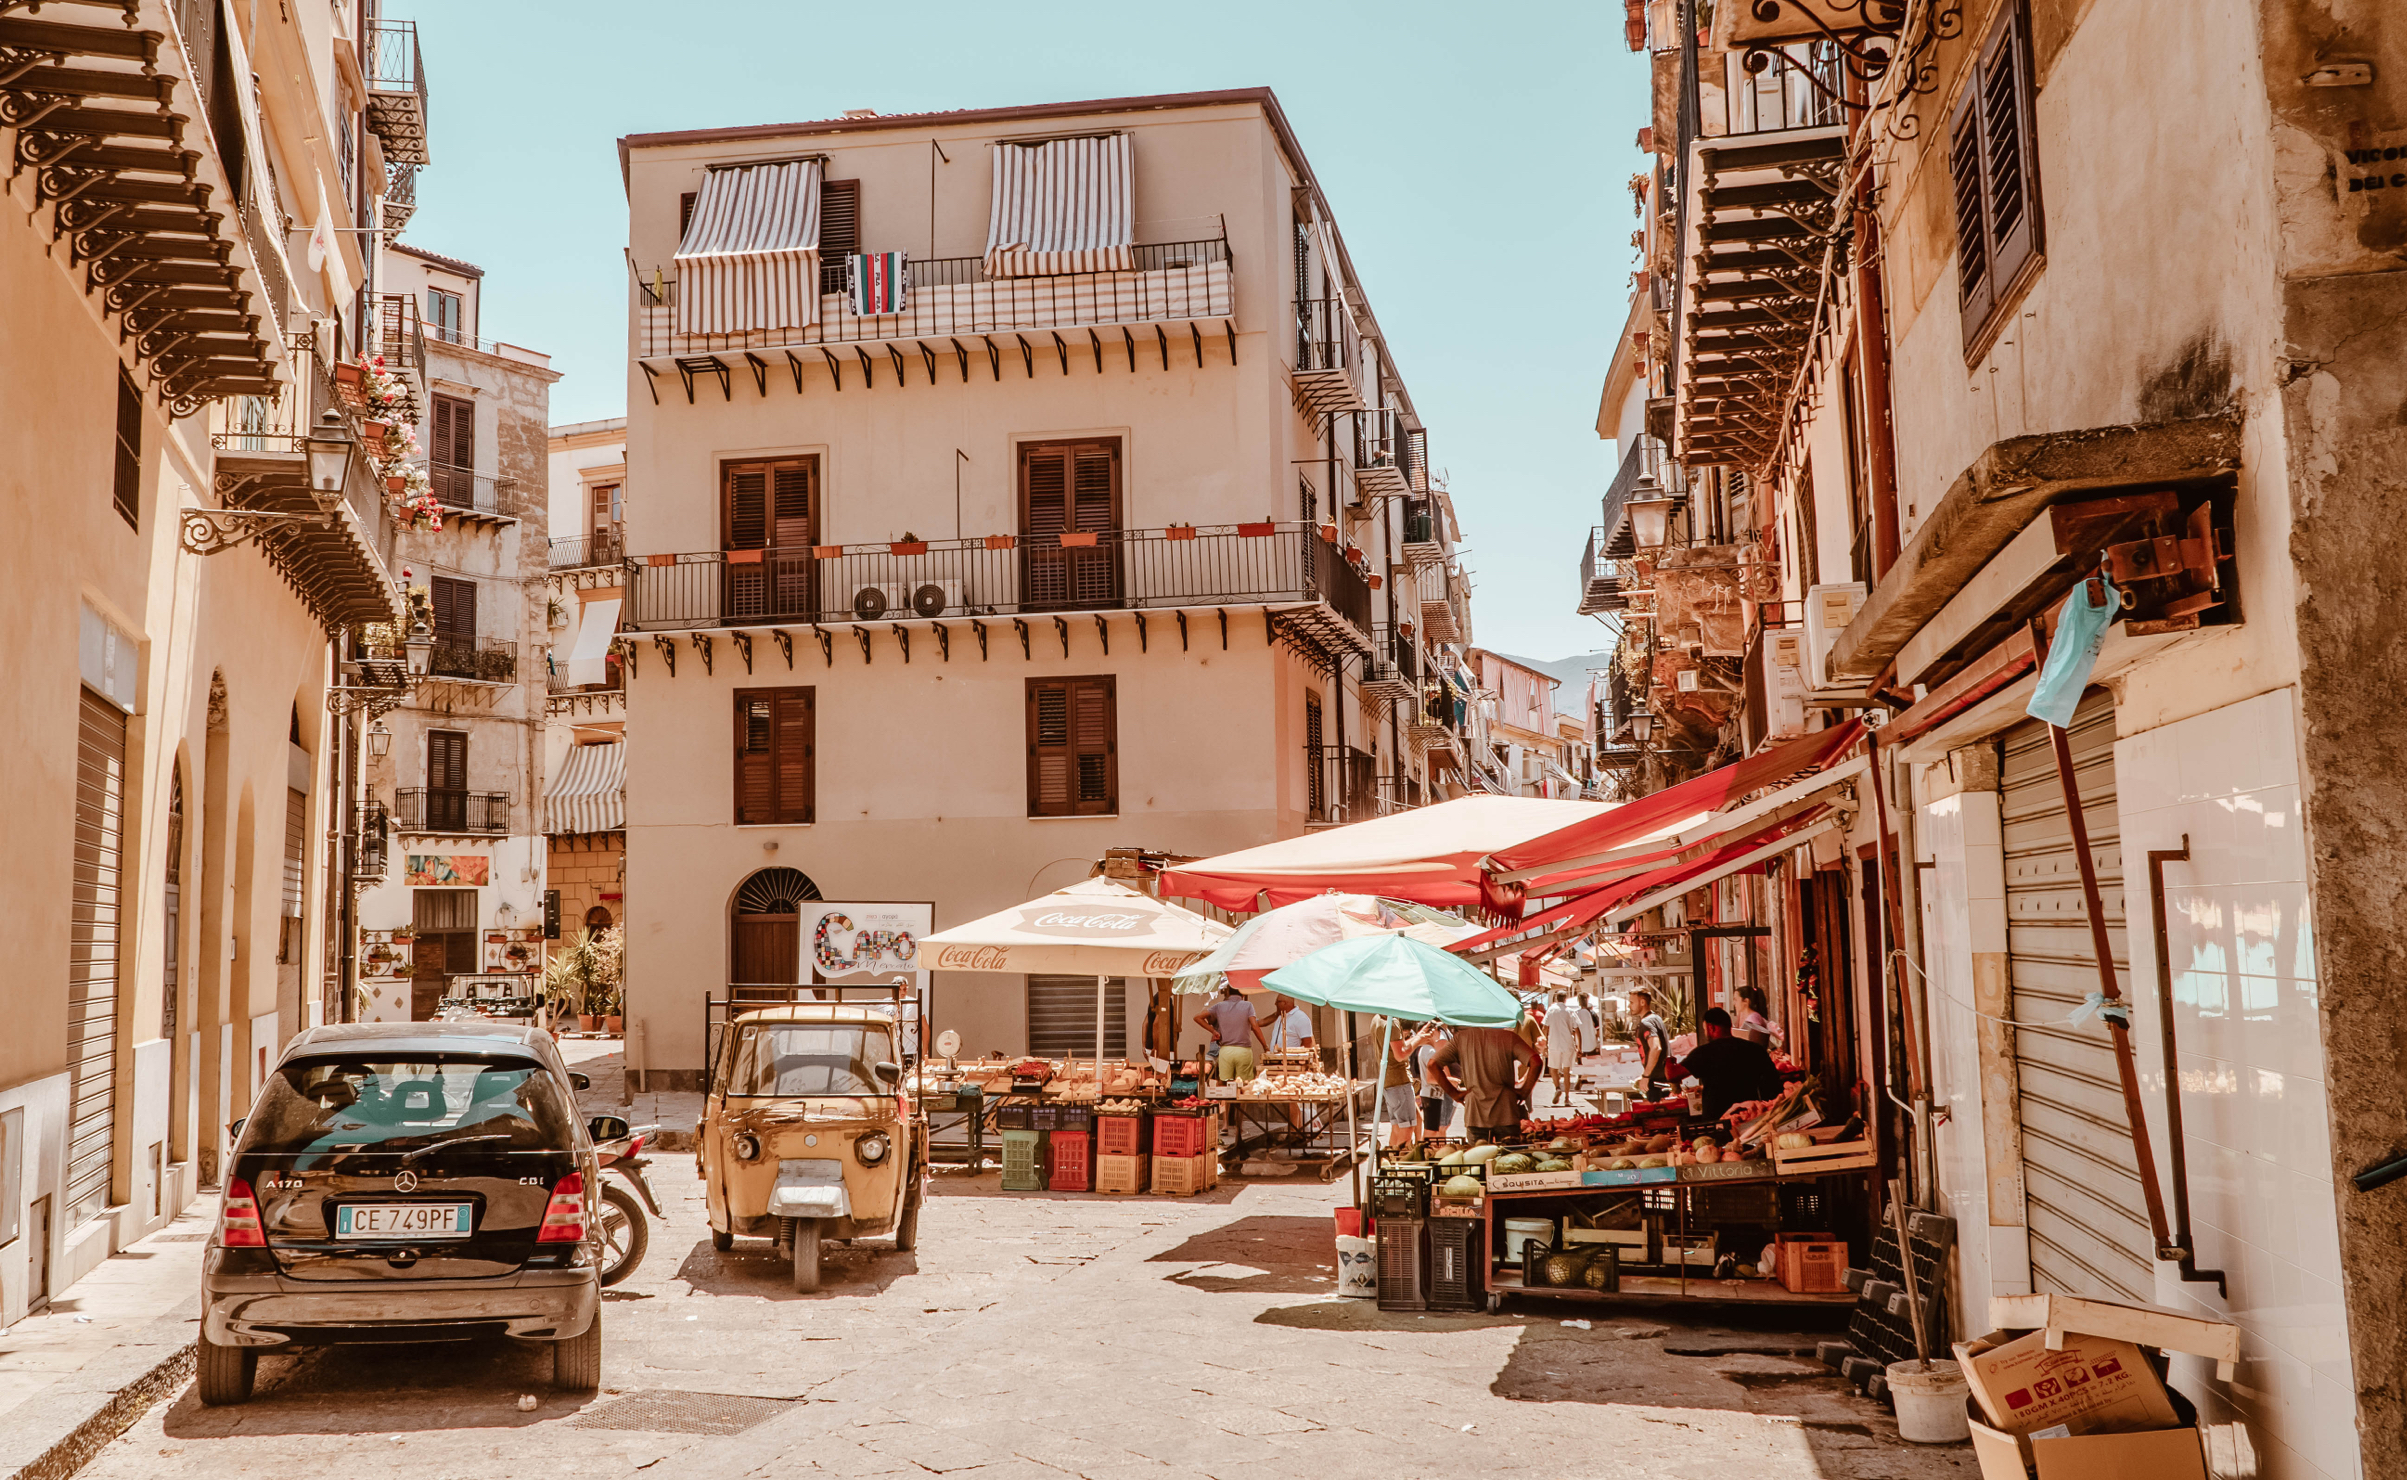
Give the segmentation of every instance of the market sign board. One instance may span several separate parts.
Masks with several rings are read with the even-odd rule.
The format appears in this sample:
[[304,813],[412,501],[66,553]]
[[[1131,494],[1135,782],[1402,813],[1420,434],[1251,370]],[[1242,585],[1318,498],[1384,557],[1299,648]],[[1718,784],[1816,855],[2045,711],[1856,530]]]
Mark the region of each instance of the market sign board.
[[908,975],[916,988],[926,986],[928,966],[918,942],[932,931],[933,905],[925,902],[848,902],[810,901],[799,908],[806,964],[813,984],[890,983],[896,975]]

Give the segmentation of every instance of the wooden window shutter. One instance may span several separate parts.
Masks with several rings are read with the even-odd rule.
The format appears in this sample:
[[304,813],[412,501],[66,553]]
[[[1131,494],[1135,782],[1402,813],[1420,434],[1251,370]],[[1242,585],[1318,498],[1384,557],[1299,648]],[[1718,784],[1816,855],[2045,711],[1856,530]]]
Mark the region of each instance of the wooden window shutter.
[[859,216],[859,180],[822,180],[820,205],[820,256],[824,262],[860,251]]
[[759,549],[768,544],[768,463],[729,464],[725,471],[726,549]]
[[121,368],[117,385],[113,472],[113,506],[129,525],[139,531],[142,401],[141,394]]
[[771,464],[768,470],[768,506],[774,521],[772,543],[781,550],[797,550],[814,543],[815,464],[798,460]]
[[2000,300],[2013,288],[2040,247],[2036,160],[2033,132],[2033,93],[2026,19],[2020,4],[2004,5],[1983,53],[1980,80],[1990,252],[1990,273]]
[[1021,534],[1031,539],[1054,537],[1068,529],[1069,449],[1058,444],[1023,448],[1022,509]]
[[1091,444],[1071,448],[1071,486],[1074,503],[1072,528],[1078,531],[1112,531],[1118,525],[1119,465],[1117,444]]
[[814,821],[815,759],[815,692],[808,688],[775,690],[777,822],[802,825]]
[[428,735],[428,759],[427,782],[429,791],[464,792],[467,787],[467,763],[468,737],[464,732],[430,731]]
[[1976,74],[1957,101],[1951,119],[1949,156],[1957,238],[1959,294],[1964,344],[1968,354],[1986,324],[1994,297],[1990,273],[1978,101],[1979,80]]
[[679,213],[680,245],[689,229],[698,197],[698,192],[684,192],[680,196]]
[[435,576],[431,578],[431,598],[434,633],[447,638],[473,640],[477,632],[477,589],[474,581]]
[[739,691],[735,697],[735,820],[738,825],[776,822],[775,767],[775,703],[772,691]]
[[1117,812],[1116,698],[1112,677],[1028,680],[1027,707],[1029,816],[1105,815]]

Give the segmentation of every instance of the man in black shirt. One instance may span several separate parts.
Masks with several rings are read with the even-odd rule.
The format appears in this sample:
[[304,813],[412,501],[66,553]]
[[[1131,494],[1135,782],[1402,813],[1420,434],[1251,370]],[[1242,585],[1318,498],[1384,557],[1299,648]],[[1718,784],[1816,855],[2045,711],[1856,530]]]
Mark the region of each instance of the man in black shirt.
[[1732,1020],[1724,1008],[1708,1008],[1699,1019],[1706,1038],[1673,1067],[1673,1074],[1696,1077],[1703,1088],[1703,1115],[1717,1120],[1735,1103],[1772,1098],[1780,1093],[1784,1084],[1764,1045],[1732,1036]]

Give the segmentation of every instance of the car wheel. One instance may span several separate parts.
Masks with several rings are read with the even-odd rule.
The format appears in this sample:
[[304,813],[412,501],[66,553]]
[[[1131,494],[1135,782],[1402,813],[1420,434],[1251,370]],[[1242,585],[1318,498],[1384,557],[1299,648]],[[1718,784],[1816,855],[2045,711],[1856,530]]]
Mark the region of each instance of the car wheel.
[[196,1358],[198,1396],[205,1406],[224,1406],[244,1403],[252,1396],[256,1378],[257,1352],[254,1348],[217,1344],[204,1333],[198,1338]]
[[815,1293],[820,1288],[821,1234],[820,1225],[816,1219],[800,1219],[795,1224],[792,1247],[792,1288],[798,1293]]
[[711,1245],[715,1251],[724,1252],[731,1250],[734,1236],[730,1231],[712,1229],[710,1235]]
[[568,1392],[590,1392],[599,1388],[601,1381],[602,1322],[598,1310],[586,1331],[578,1336],[553,1343],[554,1368],[553,1385],[555,1389]]
[[924,1179],[915,1174],[906,1194],[903,1208],[897,1221],[894,1238],[897,1252],[911,1252],[916,1246],[917,1226],[924,1197]]
[[606,1287],[616,1285],[633,1272],[643,1259],[648,1247],[648,1229],[641,1206],[632,1195],[614,1184],[603,1188],[599,1231],[604,1245],[603,1262],[600,1283]]

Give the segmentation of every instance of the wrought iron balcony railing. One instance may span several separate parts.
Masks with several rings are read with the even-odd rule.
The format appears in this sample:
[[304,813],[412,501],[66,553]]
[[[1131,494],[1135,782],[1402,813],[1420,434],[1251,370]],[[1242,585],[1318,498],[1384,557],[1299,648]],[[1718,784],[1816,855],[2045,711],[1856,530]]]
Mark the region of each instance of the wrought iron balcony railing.
[[1757,49],[1733,49],[1722,56],[1722,135],[1730,136],[1840,125],[1847,121],[1842,98],[1846,79],[1834,46],[1826,40]]
[[386,167],[386,183],[382,221],[387,230],[398,231],[404,228],[416,212],[415,182],[418,165],[389,160]]
[[[1167,336],[1079,334],[1069,339],[1050,331],[1227,319],[1234,313],[1232,259],[1225,237],[1134,246],[1135,270],[1021,278],[989,278],[981,256],[910,261],[903,308],[897,313],[863,316],[852,309],[848,285],[822,294],[816,323],[805,326],[707,334],[681,332],[678,322],[679,279],[668,264],[634,269],[638,358],[648,360],[768,350],[807,352],[837,345],[899,344],[891,369],[899,376],[916,360],[932,378],[939,363],[964,376],[981,367],[999,379],[1006,360],[1020,360],[1031,375],[1039,351],[1068,365],[1073,354],[1097,359],[1173,354],[1176,347]],[[830,355],[829,365],[859,369],[872,382],[889,367],[874,358]],[[739,360],[731,369],[766,376],[768,361],[756,371]]]
[[379,137],[387,160],[414,165],[430,163],[427,145],[427,87],[414,21],[377,18],[368,22],[366,72],[369,94],[366,121]]
[[1336,824],[1362,820],[1379,813],[1375,756],[1351,746],[1326,745],[1307,751],[1307,764],[1312,768],[1307,777],[1308,822]]
[[549,542],[549,569],[560,570],[619,564],[625,557],[623,530],[617,526],[608,526],[585,536],[555,537]]
[[417,298],[406,294],[380,294],[376,352],[384,356],[388,368],[405,375],[414,375],[422,379],[426,372],[426,328],[420,315]]
[[1310,524],[1267,523],[1102,531],[1085,536],[1004,536],[921,543],[724,550],[632,557],[626,563],[628,598],[623,620],[631,631],[668,631],[730,626],[981,617],[1242,604],[1322,603],[1354,629],[1353,648],[1367,647],[1371,624],[1368,578]]
[[513,683],[517,676],[516,644],[510,640],[493,637],[464,637],[437,632],[430,657],[429,672],[437,677],[489,683]]
[[608,655],[604,665],[605,679],[599,683],[580,683],[571,678],[566,644],[559,644],[544,663],[548,692],[556,694],[588,692],[610,692],[623,688],[623,667],[616,654]]
[[1295,303],[1294,384],[1300,401],[1314,411],[1331,414],[1359,412],[1367,407],[1356,377],[1361,361],[1360,335],[1350,306],[1341,298],[1300,299]]
[[396,825],[401,831],[452,835],[465,834],[495,834],[508,832],[511,795],[505,792],[484,792],[428,788],[401,788],[396,791]]
[[1579,614],[1590,615],[1627,609],[1628,601],[1622,590],[1621,581],[1625,571],[1624,563],[1602,555],[1610,533],[1599,525],[1591,529],[1581,559],[1581,596],[1577,609]]
[[379,880],[385,877],[388,867],[390,820],[384,803],[378,800],[370,800],[356,805],[352,848],[353,878],[365,881]]

